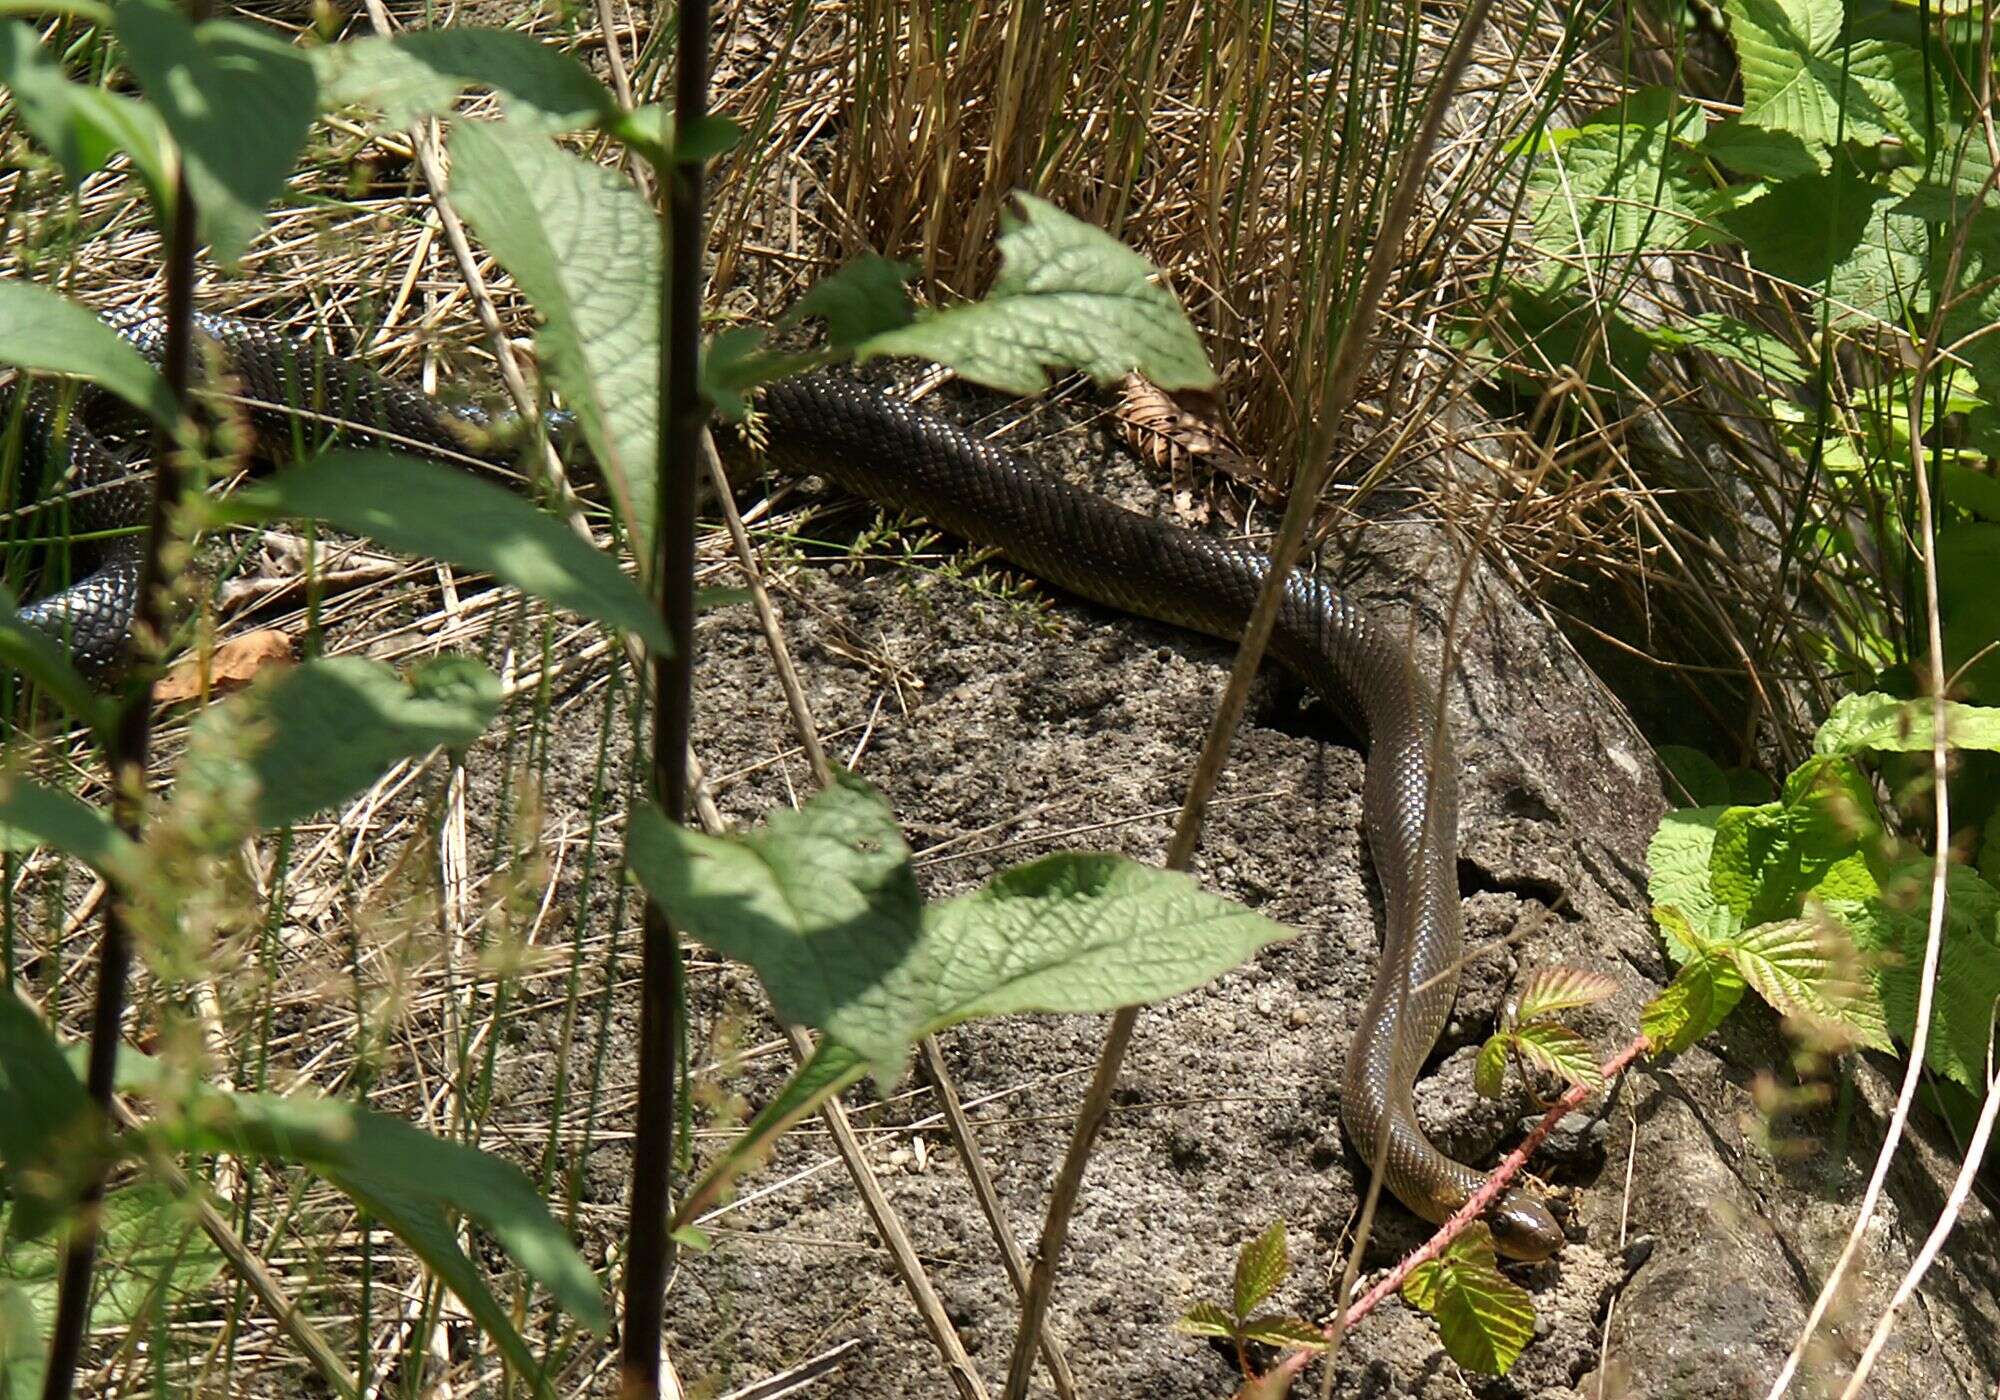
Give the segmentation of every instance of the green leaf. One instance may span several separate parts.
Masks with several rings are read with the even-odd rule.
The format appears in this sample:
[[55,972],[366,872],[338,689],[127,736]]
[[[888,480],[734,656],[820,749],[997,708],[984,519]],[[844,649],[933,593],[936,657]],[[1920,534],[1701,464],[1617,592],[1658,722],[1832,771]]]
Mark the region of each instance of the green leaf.
[[899,1073],[909,1045],[921,1034],[922,1009],[898,1002],[892,974],[914,954],[922,934],[922,906],[906,844],[883,798],[862,779],[844,773],[797,812],[775,811],[761,830],[743,837],[715,838],[674,826],[650,803],[631,815],[627,837],[627,860],[651,893],[695,938],[755,968],[782,1019],[813,1026],[864,1055],[886,1077]]
[[905,844],[884,800],[861,779],[846,774],[797,813],[778,812],[762,832],[723,841],[673,827],[651,807],[634,814],[628,832],[627,859],[649,891],[695,937],[756,967],[782,1017],[814,1025],[863,1054],[884,1077],[896,1075],[914,1039],[971,1017],[1030,1011],[1099,1012],[1170,996],[1199,985],[1290,931],[1204,892],[1188,878],[1100,855],[1058,855],[1003,873],[979,891],[926,910],[918,902]]
[[311,62],[298,50],[273,35],[231,21],[215,20],[192,26],[168,0],[118,0],[115,23],[128,62],[182,153],[201,231],[219,261],[232,266],[260,228],[265,207],[282,192],[316,110],[316,79]]
[[260,829],[274,829],[334,806],[370,786],[397,761],[419,757],[438,747],[461,748],[476,739],[499,709],[500,683],[486,667],[468,658],[445,656],[420,664],[404,679],[385,664],[361,657],[320,658],[275,674],[200,716],[191,733],[176,803],[209,801],[248,817]]
[[1102,385],[1136,369],[1167,390],[1212,386],[1216,380],[1195,333],[1173,295],[1155,283],[1153,265],[1105,233],[1030,195],[1016,195],[1024,216],[999,238],[1002,269],[985,299],[926,314],[905,327],[876,334],[855,346],[858,359],[909,354],[942,362],[974,382],[1015,394],[1031,394],[1047,386],[1049,367],[1082,370]]
[[609,91],[573,56],[518,31],[469,27],[429,29],[386,37],[366,37],[310,50],[319,76],[321,107],[364,106],[381,112],[387,125],[406,128],[422,118],[451,116],[461,92],[472,86],[497,93],[508,121],[523,132],[560,133],[612,120],[619,110]]
[[[221,1254],[193,1221],[192,1212],[158,1184],[140,1183],[110,1191],[100,1204],[98,1242],[89,1327],[116,1334],[141,1323],[156,1307],[163,1317],[196,1300],[221,1269]],[[60,1269],[59,1241],[21,1238],[16,1215],[5,1218],[6,1248],[0,1252],[0,1297],[9,1298],[5,1335],[0,1337],[0,1397],[29,1397],[39,1394],[49,1339],[53,1331]]]
[[1671,984],[1648,1003],[1641,1013],[1641,1029],[1653,1043],[1655,1054],[1685,1051],[1720,1024],[1740,999],[1745,985],[1739,971],[1725,953],[1706,953],[1686,960]]
[[1821,168],[1823,157],[1792,131],[1768,129],[1746,124],[1740,118],[1732,117],[1711,127],[1700,143],[1703,153],[1741,174],[1777,180],[1787,180],[1816,175]]
[[35,683],[66,712],[102,734],[108,734],[113,717],[111,704],[85,681],[62,648],[50,638],[20,620],[14,597],[0,584],[0,664]]
[[1505,1075],[1512,1038],[1511,1034],[1503,1031],[1495,1033],[1484,1042],[1476,1058],[1474,1072],[1474,1088],[1480,1096],[1490,1099],[1498,1099],[1504,1090]]
[[59,163],[72,186],[104,166],[113,155],[124,150],[159,200],[169,199],[164,150],[165,129],[153,109],[129,97],[70,81],[44,50],[35,32],[23,23],[0,21],[0,84],[8,89],[20,120]]
[[[1844,15],[1840,0],[1724,0],[1730,36],[1738,55],[1743,88],[1743,124],[1801,136],[1824,170],[1836,139],[1866,145],[1893,138],[1921,153],[1927,109],[1923,60],[1913,48],[1877,40],[1861,40],[1840,49]],[[1930,107],[1941,111],[1946,106],[1939,92]]]
[[[1867,750],[1886,752],[1929,752],[1933,745],[1933,705],[1929,699],[1909,701],[1884,693],[1843,695],[1814,737],[1814,754],[1843,755]],[[1950,701],[1945,704],[1947,739],[1952,749],[2000,751],[2000,708],[1969,705]]]
[[1533,208],[1535,246],[1557,256],[1605,257],[1647,250],[1698,248],[1728,235],[1713,222],[1716,215],[1736,202],[1733,192],[1720,190],[1690,147],[1700,140],[1706,122],[1701,108],[1663,87],[1651,87],[1598,114],[1574,131],[1553,133],[1527,177]]
[[1718,819],[1710,869],[1712,891],[1748,926],[1796,916],[1806,895],[1825,899],[1866,897],[1877,889],[1868,861],[1868,852],[1880,841],[1880,827],[1871,786],[1850,760],[1839,757],[1814,757],[1789,776],[1783,798],[1777,803],[1727,809]]
[[828,351],[794,353],[767,349],[765,331],[755,327],[737,327],[715,334],[703,349],[701,369],[702,395],[726,421],[743,422],[750,410],[749,392],[758,386],[829,362],[834,356]]
[[638,635],[658,653],[671,649],[659,612],[613,558],[517,494],[452,467],[378,450],[332,452],[279,474],[269,482],[235,493],[230,514],[245,519],[307,518],[370,537],[387,548],[442,560],[487,574],[555,605]]
[[1844,160],[1830,173],[1789,181],[1771,188],[1753,202],[1720,216],[1727,229],[1742,241],[1754,265],[1764,273],[1804,289],[1823,292],[1831,303],[1831,324],[1838,327],[1877,321],[1899,321],[1925,284],[1930,243],[1922,220],[1898,211],[1899,195],[1865,181]]
[[1665,350],[1693,349],[1739,363],[1757,372],[1767,382],[1785,385],[1801,385],[1810,378],[1810,372],[1793,351],[1779,338],[1720,313],[1698,313],[1677,319],[1675,324],[1643,327],[1640,332],[1655,346]]
[[539,1366],[468,1258],[460,1250],[445,1210],[457,1210],[486,1229],[497,1244],[569,1314],[599,1333],[608,1326],[600,1286],[523,1171],[493,1155],[428,1134],[405,1122],[337,1100],[208,1091],[198,1097],[183,1120],[165,1128],[191,1150],[217,1150],[310,1168],[366,1208],[412,1247],[464,1303],[524,1376],[539,1377]]
[[[1947,907],[1939,960],[1926,1062],[1935,1071],[1976,1092],[1985,1092],[1988,1050],[1996,1001],[2000,1001],[2000,892],[1966,867],[1954,865],[1948,872]],[[1876,982],[1889,1029],[1902,1044],[1909,1044],[1914,1032],[1921,971],[1928,932],[1929,870],[1922,863],[1896,883],[1916,885],[1915,907],[1891,909],[1883,898],[1827,902],[1826,912],[1843,925],[1858,947],[1877,959]]]
[[779,1094],[728,1147],[681,1202],[671,1223],[675,1233],[686,1232],[700,1215],[718,1203],[732,1182],[759,1162],[783,1132],[838,1093],[868,1076],[870,1064],[853,1050],[833,1040],[822,1040],[810,1058],[792,1075]]
[[1615,996],[1618,986],[1616,979],[1608,975],[1563,965],[1537,967],[1524,979],[1511,998],[1513,1018],[1521,1023],[1564,1011],[1593,1005]]
[[654,211],[624,175],[565,151],[538,135],[504,124],[460,123],[452,135],[453,202],[533,304],[543,323],[535,341],[541,361],[573,411],[627,525],[642,571],[651,565],[657,509],[660,234]]
[[1191,878],[1108,855],[1064,852],[1003,872],[981,889],[926,911],[925,949],[933,965],[910,972],[908,983],[927,992],[934,1006],[926,1031],[975,1017],[1035,1011],[1058,1013],[1100,1012],[1161,1000],[1199,986],[1296,932],[1206,892]]
[[1245,1244],[1237,1259],[1233,1285],[1233,1306],[1237,1319],[1246,1318],[1277,1289],[1290,1269],[1284,1224],[1281,1219],[1275,1221],[1257,1237]]
[[[1671,811],[1664,816],[1649,846],[1647,858],[1651,873],[1648,882],[1648,896],[1664,934],[1668,951],[1676,963],[1685,962],[1696,950],[1681,930],[1690,925],[1696,928],[1706,927],[1712,914],[1724,909],[1713,893],[1710,877],[1710,863],[1715,843],[1717,822],[1726,809],[1714,806]],[[1662,915],[1667,909],[1678,911],[1679,922],[1671,922]]]
[[0,1174],[14,1203],[8,1233],[27,1239],[41,1236],[73,1202],[90,1169],[101,1166],[110,1148],[103,1121],[46,1023],[9,988],[0,988]]
[[1526,1021],[1513,1031],[1514,1044],[1525,1059],[1571,1083],[1594,1089],[1602,1087],[1603,1079],[1590,1044],[1582,1035],[1569,1027],[1553,1021]]
[[1329,1343],[1324,1331],[1307,1320],[1298,1317],[1269,1314],[1248,1320],[1241,1333],[1246,1340],[1278,1348],[1291,1348],[1324,1349]]
[[914,275],[914,266],[867,253],[817,283],[783,316],[780,326],[795,327],[810,317],[824,320],[830,345],[845,349],[909,324],[913,314],[904,284]]
[[1857,1042],[1885,1052],[1892,1050],[1882,1007],[1851,943],[1840,932],[1813,918],[1772,922],[1749,930],[1721,951],[1731,959],[1747,983],[1781,1014],[1798,1020],[1841,1042]]
[[26,369],[80,377],[92,381],[150,415],[158,424],[171,425],[178,420],[177,406],[165,381],[133,346],[93,313],[39,286],[14,280],[0,280],[0,361]]
[[1184,1334],[1232,1339],[1237,1335],[1235,1320],[1226,1309],[1216,1303],[1204,1301],[1197,1303],[1186,1311],[1174,1324],[1174,1330]]
[[103,812],[67,793],[45,787],[17,775],[0,773],[0,850],[25,851],[47,845],[75,857],[119,886],[131,883],[140,867],[140,850],[116,828]]
[[1527,1292],[1500,1273],[1489,1227],[1476,1222],[1448,1246],[1443,1256],[1416,1266],[1404,1280],[1401,1293],[1407,1302],[1437,1318],[1447,1353],[1461,1366],[1481,1374],[1504,1375],[1534,1335],[1534,1310]]

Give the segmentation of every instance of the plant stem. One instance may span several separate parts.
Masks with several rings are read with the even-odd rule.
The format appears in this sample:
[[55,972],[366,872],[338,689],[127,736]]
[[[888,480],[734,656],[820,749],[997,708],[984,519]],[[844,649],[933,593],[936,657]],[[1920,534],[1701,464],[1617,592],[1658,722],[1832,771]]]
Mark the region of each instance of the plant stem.
[[[662,177],[667,194],[665,241],[669,268],[662,303],[660,389],[666,415],[660,443],[655,585],[673,651],[652,658],[654,693],[653,780],[657,799],[672,822],[684,820],[689,776],[687,761],[692,699],[694,531],[700,443],[708,419],[698,380],[702,268],[702,162],[680,155],[705,119],[709,12],[706,0],[683,0],[679,6],[676,107],[677,149]],[[667,1227],[670,1202],[678,1049],[684,1037],[685,990],[678,930],[650,897],[645,904],[637,1112],[621,1364],[621,1394],[631,1400],[659,1396],[666,1278],[674,1255]]]
[[[154,488],[132,633],[139,654],[113,735],[111,754],[113,821],[126,836],[138,841],[143,823],[152,716],[151,689],[168,629],[169,579],[162,557],[169,535],[171,515],[182,493],[178,425],[160,425],[153,434]],[[91,1282],[98,1242],[98,1215],[108,1162],[101,1160],[89,1166],[62,1254],[53,1338],[43,1389],[44,1400],[66,1400],[72,1390],[90,1313]],[[86,1090],[108,1126],[112,1120],[115,1074],[134,939],[127,900],[116,890],[107,902],[91,1025]],[[168,231],[164,373],[182,422],[186,422],[190,379],[195,222],[183,164],[178,172]]]

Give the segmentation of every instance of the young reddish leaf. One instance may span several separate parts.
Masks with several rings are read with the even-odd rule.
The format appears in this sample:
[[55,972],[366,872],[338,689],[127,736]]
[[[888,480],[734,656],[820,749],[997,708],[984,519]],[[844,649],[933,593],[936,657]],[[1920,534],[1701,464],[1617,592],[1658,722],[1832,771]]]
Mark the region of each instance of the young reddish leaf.
[[1602,1087],[1603,1080],[1591,1045],[1582,1035],[1568,1027],[1552,1021],[1534,1021],[1517,1027],[1514,1033],[1514,1043],[1521,1054],[1532,1063],[1572,1083],[1595,1089]]
[[1229,1338],[1236,1337],[1235,1320],[1226,1309],[1216,1303],[1204,1301],[1194,1305],[1178,1319],[1174,1325],[1176,1330],[1185,1334]]
[[1608,975],[1569,966],[1556,965],[1538,968],[1528,974],[1511,1000],[1516,1022],[1527,1022],[1561,1011],[1587,1006],[1609,999],[1617,990],[1617,981]]
[[1259,1236],[1245,1245],[1239,1255],[1234,1277],[1233,1302],[1236,1319],[1245,1318],[1279,1286],[1289,1268],[1284,1222],[1277,1219]]
[[1327,1338],[1319,1327],[1302,1318],[1268,1314],[1252,1319],[1244,1324],[1242,1335],[1247,1340],[1275,1347],[1299,1347],[1322,1349],[1328,1345]]

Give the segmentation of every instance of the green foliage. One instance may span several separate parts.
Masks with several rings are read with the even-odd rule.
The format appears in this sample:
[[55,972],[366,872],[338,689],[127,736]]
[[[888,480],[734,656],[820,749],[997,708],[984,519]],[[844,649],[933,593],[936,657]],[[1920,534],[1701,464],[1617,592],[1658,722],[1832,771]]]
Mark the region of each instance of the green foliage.
[[610,557],[512,491],[448,466],[382,451],[335,451],[281,473],[273,481],[236,492],[225,512],[228,518],[256,521],[284,518],[312,520],[369,536],[389,549],[435,558],[488,574],[553,604],[635,634],[659,652],[671,649],[656,608]]
[[1556,1019],[1561,1013],[1593,1005],[1615,995],[1617,983],[1606,975],[1566,966],[1548,966],[1532,971],[1508,997],[1495,1033],[1483,1044],[1475,1063],[1474,1089],[1485,1097],[1498,1098],[1503,1088],[1505,1066],[1509,1058],[1530,1064],[1575,1085],[1598,1089],[1604,1083],[1593,1051],[1585,1037]]
[[44,1023],[8,988],[0,988],[0,1179],[12,1204],[7,1233],[26,1240],[40,1237],[54,1224],[88,1172],[107,1158],[108,1139],[101,1116]]
[[845,775],[799,810],[774,812],[762,831],[739,838],[716,838],[674,827],[651,806],[633,814],[628,833],[628,860],[651,894],[696,938],[755,967],[782,1016],[817,1027],[863,1056],[881,1076],[895,1076],[917,1037],[967,1019],[1026,1011],[1097,1012],[1157,1000],[1198,986],[1290,931],[1204,892],[1185,876],[1099,855],[1058,854],[1003,873],[976,892],[935,906],[921,903],[902,835],[881,795],[856,775]]
[[0,774],[0,850],[24,851],[47,846],[75,857],[116,884],[129,886],[141,868],[139,851],[103,812],[65,792],[46,787],[18,775]]
[[134,348],[93,313],[33,284],[0,280],[0,361],[26,369],[86,378],[149,414],[157,423],[173,424],[179,416],[166,382]]
[[[91,1327],[119,1332],[139,1322],[151,1312],[168,1310],[199,1295],[220,1270],[223,1257],[192,1221],[191,1213],[158,1184],[140,1183],[110,1191],[100,1204],[98,1256],[90,1316]],[[60,1264],[58,1241],[28,1237],[19,1227],[19,1206],[0,1216],[0,1236],[7,1240],[0,1252],[0,1400],[31,1400],[40,1393],[49,1336],[53,1329]]]
[[638,189],[621,173],[562,150],[541,135],[509,124],[461,123],[452,135],[453,201],[484,243],[518,283],[543,321],[535,342],[542,364],[566,400],[613,492],[639,560],[651,564],[657,512],[656,469],[660,416],[656,393],[659,366],[661,242],[657,219]]
[[[223,810],[244,813],[256,829],[274,830],[335,805],[369,788],[393,763],[422,756],[439,747],[463,748],[481,734],[499,709],[500,682],[482,663],[449,655],[420,664],[405,679],[382,663],[360,657],[320,658],[263,678],[246,692],[204,713],[193,727],[176,802],[190,805],[214,800]],[[239,840],[248,829],[228,834]]]
[[1724,236],[1714,219],[1737,202],[1737,192],[1716,187],[1705,175],[1697,150],[1707,124],[1702,109],[1663,87],[1649,87],[1592,117],[1579,128],[1548,131],[1535,149],[1540,157],[1530,169],[1529,188],[1535,214],[1534,245],[1550,253],[1602,256],[1672,248],[1697,248]]
[[1842,43],[1844,16],[1841,0],[1723,0],[1742,76],[1744,124],[1800,138],[1823,170],[1839,144],[1896,140],[1919,152],[1924,144],[1922,127],[1927,109],[1922,56],[1905,45],[1871,39]]
[[1252,1342],[1276,1348],[1322,1349],[1328,1344],[1323,1330],[1303,1318],[1279,1313],[1256,1313],[1256,1309],[1278,1290],[1290,1270],[1284,1222],[1280,1219],[1242,1247],[1236,1262],[1230,1306],[1203,1300],[1193,1305],[1175,1322],[1175,1330],[1187,1335],[1224,1338],[1235,1344],[1241,1369],[1251,1382],[1258,1379],[1250,1363],[1246,1345]]
[[[1864,752],[1917,752],[1930,748],[1931,706],[1877,693],[1844,697],[1815,737],[1815,754],[1790,775],[1779,801],[1751,806],[1712,807],[1669,813],[1651,842],[1649,894],[1669,952],[1682,966],[1673,983],[1647,1010],[1642,1026],[1661,1050],[1683,1050],[1722,1021],[1747,986],[1828,1049],[1858,1044],[1886,1050],[1911,1038],[1927,924],[1929,861],[1902,867],[1886,837],[1873,789],[1856,760]],[[1980,1086],[2000,980],[2000,895],[1975,870],[1953,866],[1928,1061],[1936,1071],[1969,1086]],[[1947,714],[1950,737],[1970,748],[1993,748],[2000,739],[2000,710],[1953,703]]]
[[71,186],[103,167],[117,153],[127,154],[157,200],[169,197],[165,158],[165,129],[153,107],[132,98],[70,80],[42,48],[34,31],[21,22],[0,20],[0,85],[6,86],[22,124],[58,162]]
[[318,75],[322,107],[362,106],[379,112],[387,125],[403,129],[424,118],[453,116],[456,99],[470,86],[491,90],[499,97],[506,119],[516,131],[555,134],[612,121],[619,114],[610,93],[576,58],[525,33],[493,29],[429,29],[387,37],[365,37],[309,50]]
[[1481,1374],[1504,1375],[1534,1335],[1534,1312],[1527,1292],[1500,1272],[1489,1227],[1476,1221],[1448,1245],[1441,1257],[1413,1267],[1402,1284],[1402,1295],[1408,1303],[1437,1318],[1447,1352],[1460,1366]]
[[302,53],[273,34],[222,19],[192,25],[169,0],[119,0],[115,10],[117,31],[127,59],[181,154],[202,235],[220,261],[233,265],[261,226],[264,209],[284,187],[316,109],[316,81],[312,65]]
[[1045,389],[1049,367],[1080,369],[1102,385],[1137,368],[1164,389],[1205,388],[1216,382],[1200,343],[1172,294],[1156,283],[1154,266],[1107,234],[1030,195],[1019,194],[1020,217],[1009,219],[999,241],[1002,269],[986,299],[929,313],[903,328],[879,333],[857,346],[857,359],[906,354],[941,361],[972,381],[1018,395]]

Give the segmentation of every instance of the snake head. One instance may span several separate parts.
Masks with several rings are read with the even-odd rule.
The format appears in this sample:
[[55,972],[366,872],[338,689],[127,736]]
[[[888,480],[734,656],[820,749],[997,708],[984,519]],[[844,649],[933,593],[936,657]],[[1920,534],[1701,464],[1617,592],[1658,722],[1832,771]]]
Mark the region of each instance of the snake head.
[[1489,1207],[1484,1217],[1491,1229],[1496,1249],[1503,1257],[1524,1262],[1543,1261],[1555,1254],[1565,1242],[1564,1234],[1547,1205],[1535,1195],[1521,1189],[1508,1189]]

